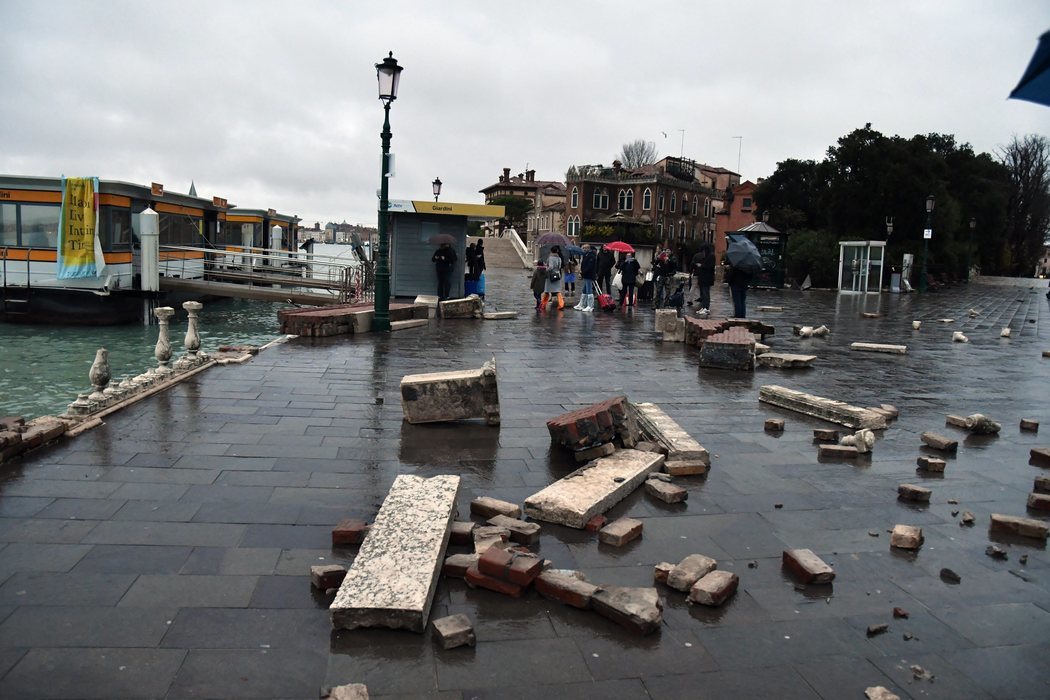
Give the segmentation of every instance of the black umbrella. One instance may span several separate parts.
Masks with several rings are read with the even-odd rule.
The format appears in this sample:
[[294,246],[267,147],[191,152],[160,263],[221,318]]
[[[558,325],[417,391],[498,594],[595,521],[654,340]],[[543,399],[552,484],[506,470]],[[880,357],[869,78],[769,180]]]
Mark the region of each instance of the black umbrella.
[[447,234],[435,234],[428,239],[428,242],[433,245],[440,245],[446,243],[453,245],[456,243],[456,239],[453,235]]
[[726,255],[730,265],[748,274],[756,274],[762,270],[762,260],[761,255],[754,243],[744,235],[731,235]]
[[1018,84],[1010,94],[1010,98],[1025,100],[1039,104],[1050,106],[1050,30],[1041,36],[1034,55]]

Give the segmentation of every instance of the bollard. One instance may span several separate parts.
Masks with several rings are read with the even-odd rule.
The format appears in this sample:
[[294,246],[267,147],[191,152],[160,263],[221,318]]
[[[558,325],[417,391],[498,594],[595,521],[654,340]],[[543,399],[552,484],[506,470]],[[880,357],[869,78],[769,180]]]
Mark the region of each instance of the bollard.
[[98,348],[95,359],[89,370],[89,379],[93,387],[93,391],[88,398],[90,401],[101,403],[106,401],[107,397],[103,392],[110,380],[111,374],[108,362],[108,351],[104,348]]

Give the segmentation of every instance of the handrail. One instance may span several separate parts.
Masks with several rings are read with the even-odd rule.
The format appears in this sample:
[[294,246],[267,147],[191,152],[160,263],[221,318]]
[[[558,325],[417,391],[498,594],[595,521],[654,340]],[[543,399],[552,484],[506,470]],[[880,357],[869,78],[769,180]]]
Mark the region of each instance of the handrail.
[[505,231],[505,236],[511,240],[513,246],[516,250],[524,266],[527,266],[531,264],[530,256],[527,248],[517,232],[515,229]]

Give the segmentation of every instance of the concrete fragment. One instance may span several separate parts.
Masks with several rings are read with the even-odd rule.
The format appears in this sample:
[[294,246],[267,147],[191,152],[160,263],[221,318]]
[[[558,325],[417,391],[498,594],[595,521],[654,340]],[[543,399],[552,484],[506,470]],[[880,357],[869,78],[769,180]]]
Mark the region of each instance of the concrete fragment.
[[882,314],[875,312],[862,312],[861,315],[862,318],[880,318]]
[[968,416],[959,416],[950,414],[946,416],[946,424],[952,425],[963,428],[974,434],[982,435],[999,433],[1001,425],[997,422],[988,418],[980,413],[976,413]]
[[677,460],[669,460],[664,462],[663,467],[664,471],[669,475],[674,477],[700,475],[706,474],[709,468],[708,465],[701,461]]
[[883,415],[839,401],[813,395],[776,385],[765,385],[760,388],[759,401],[768,403],[855,429],[868,428],[875,430],[886,428],[886,419]]
[[591,518],[604,512],[623,499],[644,482],[647,474],[660,468],[664,461],[663,455],[629,449],[624,449],[590,463],[527,498],[525,502],[525,513],[533,519],[557,523],[581,529]]
[[688,496],[688,491],[684,488],[656,479],[647,479],[645,483],[645,489],[648,494],[659,500],[669,504],[678,503],[687,500]]
[[612,442],[607,442],[594,447],[581,449],[574,452],[574,458],[577,463],[584,463],[600,457],[608,456],[615,451],[615,447]]
[[655,404],[649,403],[630,404],[643,437],[658,445],[668,461],[687,462],[697,462],[706,466],[710,465],[710,453],[676,422]]
[[882,686],[874,686],[865,688],[865,696],[866,700],[901,700],[899,696]]
[[1020,431],[1026,431],[1037,432],[1039,427],[1039,422],[1033,419],[1020,419]]
[[968,343],[968,338],[960,331],[954,331],[952,338],[953,342]]
[[881,408],[883,412],[889,414],[890,419],[895,419],[899,417],[899,412],[898,408],[892,405],[888,404],[881,404],[879,408]]
[[818,447],[818,459],[834,460],[841,459],[857,459],[861,454],[856,447],[843,445],[821,444]]
[[717,561],[701,554],[693,554],[686,557],[668,573],[666,584],[670,587],[686,593],[700,578],[717,569]]
[[924,540],[922,529],[916,526],[911,526],[900,524],[894,526],[891,536],[891,547],[910,550],[916,550],[920,547]]
[[363,542],[368,531],[368,526],[363,520],[351,518],[342,520],[332,531],[332,546],[337,547],[357,545]]
[[485,496],[475,498],[471,501],[470,508],[471,514],[486,518],[491,518],[498,515],[502,515],[511,518],[519,518],[522,512],[520,506],[509,502]]
[[483,313],[483,302],[478,295],[472,294],[463,298],[440,301],[438,305],[440,318],[449,319],[462,319],[481,318]]
[[405,319],[407,320],[394,321],[390,321],[390,330],[395,331],[406,330],[429,325],[429,319]]
[[1030,449],[1030,461],[1037,464],[1041,464],[1050,466],[1050,448],[1044,447],[1038,447]]
[[813,439],[818,441],[838,443],[840,435],[839,436],[839,431],[830,429],[813,429]]
[[888,631],[889,627],[888,623],[880,623],[876,624],[868,625],[867,632],[867,637],[873,637],[882,634]]
[[540,525],[513,518],[503,515],[496,515],[488,520],[489,525],[505,528],[510,532],[510,540],[518,544],[529,545],[533,544],[539,539]]
[[756,352],[756,360],[759,365],[774,368],[809,368],[818,357],[814,355],[770,352],[765,352],[760,354]]
[[473,532],[475,553],[481,554],[493,547],[502,548],[506,547],[511,533],[505,528],[494,526],[480,526],[475,528]]
[[1003,327],[1000,333],[1000,337],[1007,338],[1011,337],[1011,329],[1008,327]]
[[818,584],[829,583],[835,579],[834,569],[825,562],[811,550],[803,548],[784,550],[782,556],[782,565],[790,571],[803,582],[809,584]]
[[641,536],[643,528],[643,524],[640,520],[624,517],[610,523],[599,531],[599,541],[605,544],[613,546],[620,547]]
[[420,633],[425,629],[451,527],[460,481],[459,476],[443,475],[427,479],[411,475],[399,475],[395,479],[369,533],[361,547],[330,608],[333,625],[336,629],[353,629],[359,627],[375,627],[406,628]]
[[907,346],[903,345],[873,343],[859,342],[855,342],[850,345],[851,350],[857,351],[872,352],[890,354],[907,354]]
[[989,545],[985,550],[985,554],[990,557],[999,560],[1004,560],[1008,559],[1008,554],[1003,548],[997,545]]
[[468,521],[454,521],[450,533],[450,544],[457,545],[470,545],[474,543],[473,532],[476,526],[475,523]]
[[1027,504],[1028,509],[1047,512],[1050,511],[1050,494],[1039,493],[1033,492],[1028,495]]
[[1036,493],[1046,494],[1050,494],[1050,476],[1036,476],[1034,479],[1033,491]]
[[402,378],[400,386],[404,419],[412,424],[451,421],[479,417],[484,417],[488,425],[499,425],[500,413],[495,359],[493,358],[477,369],[409,375]]
[[764,430],[772,432],[783,432],[785,423],[783,419],[770,418],[765,420],[764,425]]
[[329,700],[369,700],[369,693],[365,684],[344,684],[346,685],[336,686],[328,689],[326,693],[322,694],[322,698]]
[[520,598],[524,591],[523,587],[504,579],[487,575],[481,572],[476,565],[469,568],[466,573],[464,578],[468,586],[472,588],[482,588],[496,592],[516,598]]
[[931,472],[942,473],[944,472],[946,465],[945,460],[938,458],[927,456],[921,456],[917,458],[917,463],[920,469]]
[[470,620],[465,614],[454,614],[432,621],[434,636],[445,650],[456,648],[460,646],[475,646],[476,642],[474,630]]
[[670,573],[675,568],[674,564],[667,562],[660,562],[654,566],[654,582],[657,583],[666,584]]
[[898,499],[908,501],[922,503],[928,503],[932,494],[931,490],[924,487],[911,484],[900,484],[898,487]]
[[477,568],[483,574],[504,580],[523,587],[530,585],[542,572],[542,559],[531,553],[522,553],[505,550],[493,547],[484,552],[479,558]]
[[912,328],[915,330],[920,330],[922,322],[917,320],[913,320],[912,323]]
[[662,620],[662,603],[655,588],[609,587],[592,594],[592,607],[599,614],[636,633],[643,635],[651,634],[660,628]]
[[876,440],[873,430],[867,429],[861,429],[850,435],[843,436],[839,441],[840,445],[855,447],[858,453],[865,454],[871,452]]
[[698,580],[690,589],[687,601],[691,603],[714,607],[720,606],[737,591],[739,580],[737,574],[731,572],[715,570],[710,572]]
[[574,451],[589,448],[601,443],[610,442],[618,436],[625,447],[632,447],[642,437],[633,411],[626,396],[617,396],[589,406],[562,414],[548,421],[547,426],[552,441]]
[[536,578],[534,585],[537,592],[544,597],[581,609],[587,609],[591,607],[591,600],[594,594],[598,591],[599,587],[574,577],[548,571]]
[[500,312],[487,312],[483,313],[482,318],[487,321],[492,320],[506,320],[518,318],[518,312],[514,311],[502,311]]
[[921,433],[920,438],[922,442],[932,448],[943,451],[953,453],[957,451],[958,445],[957,441],[930,431]]
[[331,588],[336,588],[340,585],[346,574],[346,567],[339,565],[320,565],[318,566],[311,566],[310,570],[311,574],[311,584],[314,588],[325,591]]
[[480,555],[476,553],[469,554],[463,553],[458,553],[446,557],[441,571],[444,575],[456,578],[464,578],[467,570],[472,566],[476,566],[478,560]]
[[972,512],[968,511],[964,511],[961,518],[960,525],[963,526],[973,526],[976,520],[975,516]]

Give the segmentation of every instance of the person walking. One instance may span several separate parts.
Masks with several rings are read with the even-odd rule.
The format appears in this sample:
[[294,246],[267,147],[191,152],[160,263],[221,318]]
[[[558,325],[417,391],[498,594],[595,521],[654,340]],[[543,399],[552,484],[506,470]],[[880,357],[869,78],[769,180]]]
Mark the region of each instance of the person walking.
[[654,280],[653,303],[653,308],[661,308],[667,301],[673,290],[674,276],[677,271],[677,264],[670,250],[665,248],[657,257],[653,265]]
[[451,277],[453,269],[458,258],[454,249],[447,243],[442,243],[432,256],[432,261],[435,265],[438,283],[438,298],[440,302],[448,299],[451,291]]
[[563,284],[562,275],[562,266],[561,249],[559,245],[554,245],[551,249],[547,261],[546,268],[547,274],[541,306],[546,309],[548,300],[553,301],[555,294],[557,298],[557,309],[560,310],[564,308],[564,299],[562,293]]
[[752,278],[751,274],[734,267],[730,263],[727,279],[731,292],[733,302],[735,318],[746,318],[746,296],[747,290]]
[[483,240],[478,240],[474,250],[474,254],[473,259],[470,263],[470,269],[472,278],[476,281],[480,279],[486,268],[485,254]]
[[628,253],[623,261],[616,266],[620,273],[622,286],[620,300],[620,306],[634,307],[634,303],[635,287],[638,275],[641,269],[639,264],[632,254]]
[[543,307],[541,300],[544,293],[547,276],[546,266],[543,260],[537,260],[534,265],[534,269],[530,284],[535,300],[535,308],[537,312],[542,311]]
[[696,315],[706,316],[710,309],[710,290],[714,283],[715,275],[715,256],[713,248],[710,243],[704,243],[692,258],[690,273],[695,279],[698,290],[698,297],[696,301],[700,306]]
[[580,302],[574,308],[581,311],[589,312],[593,311],[594,305],[594,283],[597,277],[598,261],[598,256],[592,248],[591,244],[583,244],[583,250],[584,252],[581,260],[580,269],[580,276],[582,280],[582,292]]
[[597,273],[595,279],[601,283],[604,290],[611,293],[612,287],[611,283],[612,275],[612,271],[616,265],[615,253],[604,246],[601,251],[597,256]]
[[476,243],[470,243],[467,247],[465,253],[465,280],[473,281],[477,279],[473,273],[476,257]]
[[575,296],[575,290],[577,275],[577,264],[575,258],[571,257],[565,262],[563,270],[564,285],[565,293],[570,296]]

